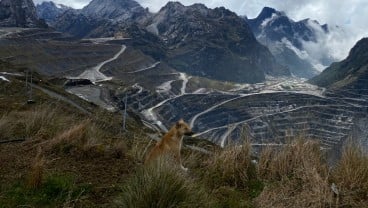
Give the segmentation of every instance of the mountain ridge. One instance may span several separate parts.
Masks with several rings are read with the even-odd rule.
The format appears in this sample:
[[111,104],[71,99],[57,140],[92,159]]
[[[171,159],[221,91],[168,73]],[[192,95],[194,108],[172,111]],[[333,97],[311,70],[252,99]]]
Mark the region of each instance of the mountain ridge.
[[202,4],[196,4],[189,6],[185,6],[178,2],[169,2],[157,13],[152,16],[147,22],[146,29],[159,37],[167,45],[169,64],[175,68],[193,75],[205,76],[209,78],[239,82],[260,82],[265,80],[265,75],[279,76],[282,75],[288,76],[290,74],[287,69],[277,64],[271,53],[262,45],[258,43],[248,25],[235,13],[222,7],[213,9],[208,8]]
[[368,38],[366,37],[357,42],[355,46],[350,50],[348,57],[344,60],[340,62],[335,62],[318,76],[311,79],[310,82],[317,85],[324,87],[337,88],[352,88],[358,90],[360,88],[364,89],[368,88],[367,84],[368,72]]
[[248,22],[258,41],[267,46],[280,63],[288,67],[294,75],[304,78],[311,78],[317,75],[321,69],[320,65],[328,65],[333,61],[328,58],[330,54],[323,54],[323,57],[317,60],[309,51],[305,49],[304,45],[311,43],[318,43],[320,36],[326,36],[329,32],[328,25],[321,25],[316,21],[308,18],[300,21],[295,21],[291,19],[283,12],[270,7],[264,7],[256,18],[252,19],[245,18],[245,21]]
[[45,1],[40,4],[37,4],[36,7],[38,16],[46,21],[49,25],[53,25],[59,16],[63,14],[65,12],[69,10],[73,10],[73,8],[66,6],[62,4],[57,4],[52,1],[48,1],[48,2]]

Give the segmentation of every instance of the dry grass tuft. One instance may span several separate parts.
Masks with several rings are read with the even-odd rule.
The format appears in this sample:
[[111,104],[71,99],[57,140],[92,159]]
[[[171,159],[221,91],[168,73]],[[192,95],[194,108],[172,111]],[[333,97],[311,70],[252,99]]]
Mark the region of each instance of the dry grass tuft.
[[9,140],[14,135],[12,135],[14,131],[14,125],[11,121],[10,123],[8,116],[4,115],[0,118],[0,140]]
[[237,188],[244,189],[247,187],[247,183],[251,178],[255,177],[252,170],[254,167],[251,161],[251,146],[249,142],[244,142],[244,144],[240,146],[229,146],[222,150],[217,151],[212,157],[207,160],[206,165],[207,169],[204,173],[204,179],[209,181],[206,183],[215,186],[213,187],[226,186],[231,186]]
[[50,140],[45,143],[45,151],[50,152],[59,152],[68,153],[74,148],[83,149],[83,148],[87,143],[87,138],[88,126],[90,125],[90,121],[88,120],[78,124],[63,132],[59,135]]
[[128,156],[132,159],[134,163],[139,164],[143,164],[145,160],[146,155],[149,151],[156,143],[156,141],[154,141],[149,138],[142,138],[148,136],[141,134],[136,134],[138,135],[134,135],[132,139],[131,138],[128,144],[129,150],[127,153]]
[[112,145],[112,155],[113,157],[118,159],[122,158],[127,154],[128,148],[126,142],[120,139],[119,140],[114,142]]
[[36,135],[39,136],[46,136],[46,137],[53,134],[53,132],[49,132],[53,129],[48,127],[51,127],[49,126],[55,123],[55,121],[56,109],[51,107],[51,106],[46,107],[42,106],[37,106],[35,109],[27,112],[25,112],[24,119],[23,121],[25,126],[26,134],[27,137],[31,137]]
[[41,187],[44,173],[44,168],[46,161],[43,155],[42,150],[40,147],[37,152],[37,154],[31,166],[31,169],[28,180],[28,187],[32,189],[37,189]]
[[14,111],[4,114],[0,119],[0,139],[17,139],[21,138],[28,139],[36,139],[41,140],[53,138],[58,132],[64,129],[69,127],[72,122],[73,118],[69,116],[62,115],[62,113],[59,108],[52,105],[43,105],[45,104],[26,110],[18,111]]
[[368,156],[357,147],[351,146],[353,145],[348,145],[343,152],[342,157],[333,173],[333,180],[336,184],[339,191],[339,201],[341,207],[368,207]]
[[281,149],[277,150],[275,149],[267,148],[261,152],[258,168],[258,172],[261,178],[265,180],[280,180],[284,178],[289,178],[297,175],[296,174],[305,170],[316,169],[317,172],[327,175],[327,167],[324,160],[320,147],[319,143],[314,141],[306,141],[301,139],[297,139],[297,140],[288,145],[286,145]]
[[177,166],[165,160],[160,161],[151,165],[137,170],[137,171],[122,187],[122,191],[121,195],[116,203],[122,207],[130,208],[141,207],[212,207],[211,204],[212,201],[207,193],[196,183],[186,176],[184,172],[178,168],[173,168]]
[[265,149],[261,154],[258,169],[258,176],[269,183],[256,201],[259,207],[330,207],[333,203],[332,192],[328,183],[329,175],[329,171],[321,153],[319,143],[312,141],[306,141],[299,139],[279,150]]

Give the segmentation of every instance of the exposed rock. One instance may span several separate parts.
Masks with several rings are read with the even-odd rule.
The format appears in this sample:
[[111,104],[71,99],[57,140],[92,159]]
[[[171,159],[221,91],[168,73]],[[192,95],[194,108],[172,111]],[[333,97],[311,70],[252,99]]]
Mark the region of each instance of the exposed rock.
[[32,0],[1,0],[0,3],[0,27],[47,27],[47,26],[44,21],[38,19],[38,18],[35,6]]
[[110,22],[106,20],[91,18],[84,15],[79,11],[75,10],[68,10],[59,17],[54,25],[58,31],[65,32],[78,38],[89,37],[104,37],[113,36],[114,32],[114,28]]
[[115,35],[115,34],[124,30],[131,25],[138,25],[145,21],[150,15],[148,11],[142,7],[136,2],[132,0],[94,0],[81,10],[70,10],[62,14],[57,20],[55,24],[56,29],[63,32],[67,32],[72,35],[79,38],[86,37],[110,37]]
[[48,2],[42,2],[42,3],[37,5],[36,7],[39,18],[44,19],[49,25],[53,25],[58,17],[62,14],[68,10],[72,9],[73,8],[60,4],[55,4],[54,2],[50,1]]
[[93,0],[92,2],[82,9],[81,13],[87,16],[96,18],[101,19],[107,19],[115,22],[130,21],[136,21],[140,22],[147,18],[150,13],[134,0]]
[[319,39],[318,35],[327,35],[328,31],[328,25],[321,25],[316,21],[308,19],[296,22],[291,19],[283,12],[278,11],[272,8],[265,7],[255,19],[246,19],[259,41],[267,46],[280,64],[288,66],[291,72],[296,76],[304,78],[310,78],[318,74],[320,69],[319,64],[326,65],[331,64],[333,60],[329,57],[329,54],[322,54],[325,56],[317,60],[312,60],[311,55],[305,50],[304,45],[306,43],[317,42]]
[[267,48],[258,43],[249,27],[243,19],[234,13],[224,8],[209,9],[202,4],[195,4],[191,6],[184,6],[178,2],[170,2],[149,20],[147,24],[147,30],[161,38],[168,48],[168,63],[175,68],[193,75],[203,76],[214,79],[241,82],[260,82],[265,80],[265,75],[279,76],[282,75],[290,75],[289,71],[284,67],[277,64],[274,58]]

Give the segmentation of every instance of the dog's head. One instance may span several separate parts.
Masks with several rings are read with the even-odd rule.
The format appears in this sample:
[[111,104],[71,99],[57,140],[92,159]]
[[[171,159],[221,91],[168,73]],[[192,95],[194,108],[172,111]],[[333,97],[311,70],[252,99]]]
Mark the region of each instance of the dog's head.
[[183,121],[185,120],[181,119],[176,123],[175,127],[178,132],[182,135],[191,136],[194,134],[191,129],[189,125],[185,122]]

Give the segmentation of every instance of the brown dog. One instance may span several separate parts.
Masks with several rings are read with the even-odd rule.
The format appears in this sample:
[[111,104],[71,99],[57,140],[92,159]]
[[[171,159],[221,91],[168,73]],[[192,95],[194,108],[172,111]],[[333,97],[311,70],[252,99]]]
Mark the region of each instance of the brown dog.
[[181,151],[183,139],[184,135],[188,136],[192,136],[193,134],[192,130],[191,129],[188,124],[183,121],[183,119],[181,119],[165,134],[161,140],[157,142],[156,146],[150,151],[146,158],[145,163],[146,164],[153,160],[160,158],[160,157],[169,155],[174,157],[176,161],[185,172],[189,169],[183,167],[181,160]]

